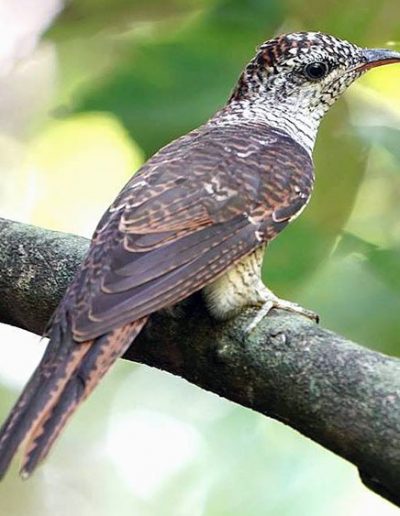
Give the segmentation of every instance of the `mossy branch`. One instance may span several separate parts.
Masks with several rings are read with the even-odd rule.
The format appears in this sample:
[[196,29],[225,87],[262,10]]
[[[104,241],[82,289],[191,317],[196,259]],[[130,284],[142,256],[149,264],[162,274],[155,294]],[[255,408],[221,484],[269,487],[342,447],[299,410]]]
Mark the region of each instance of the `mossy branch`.
[[[255,313],[250,311],[224,324],[215,322],[204,308],[199,294],[179,307],[178,316],[162,312],[154,315],[147,328],[124,357],[176,374],[205,389],[285,423],[351,462],[359,469],[362,481],[371,489],[400,506],[400,360],[367,349],[329,331],[300,316],[276,311],[262,321],[255,331],[247,335],[244,330]],[[0,321],[40,334],[82,260],[89,243],[87,239],[10,221],[0,218]]]

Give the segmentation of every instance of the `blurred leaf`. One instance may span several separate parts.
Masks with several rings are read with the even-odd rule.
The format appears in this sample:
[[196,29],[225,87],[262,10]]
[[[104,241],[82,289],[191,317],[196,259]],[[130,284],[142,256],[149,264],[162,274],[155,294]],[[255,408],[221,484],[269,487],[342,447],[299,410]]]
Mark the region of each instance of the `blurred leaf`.
[[194,9],[198,9],[208,4],[211,0],[149,0],[145,2],[134,0],[115,0],[111,3],[107,0],[80,0],[78,1],[71,1],[67,4],[58,21],[47,33],[51,39],[59,41],[70,38],[95,35],[101,31],[109,32],[130,30],[133,24],[165,19],[189,12]]
[[248,0],[244,2],[221,2],[216,9],[183,24],[178,32],[140,44],[136,41],[127,42],[124,52],[124,56],[113,70],[113,74],[75,100],[77,111],[108,110],[117,115],[148,155],[154,153],[159,147],[203,122],[225,103],[245,61],[250,57],[256,47],[274,28],[281,18],[278,1],[262,2],[258,0]]
[[371,268],[387,285],[398,293],[400,292],[400,245],[398,248],[386,249],[375,249],[370,252],[368,256],[368,262]]
[[340,236],[336,247],[332,256],[334,258],[344,258],[353,253],[361,255],[365,258],[378,248],[376,245],[365,240],[351,233],[344,231]]
[[[400,114],[400,98],[399,94],[400,84],[400,67],[398,63],[393,63],[389,66],[378,67],[369,71],[360,81],[357,85],[358,88],[365,87],[366,99],[371,103],[375,103],[377,110],[392,111],[397,117],[397,122]],[[400,42],[396,42],[390,45],[393,50],[400,50]],[[387,46],[386,41],[385,44],[379,46]]]
[[400,128],[398,129],[390,127],[376,126],[367,126],[359,129],[359,132],[366,141],[371,144],[378,144],[392,154],[392,155],[400,164],[400,147],[399,143],[400,139]]
[[322,325],[331,329],[361,344],[383,352],[400,355],[399,338],[400,291],[391,287],[373,269],[368,261],[358,253],[351,253],[345,257],[330,258],[324,262],[323,266],[318,268],[305,285],[297,300],[304,306],[310,307],[319,313]]
[[139,167],[143,160],[141,151],[130,138],[124,129],[112,115],[101,113],[75,115],[65,120],[52,122],[31,143],[27,153],[25,168],[34,173],[35,193],[35,203],[31,219],[36,224],[51,228],[90,236],[97,221],[123,185],[131,175],[132,167]]
[[378,47],[383,47],[387,39],[400,39],[400,28],[397,16],[399,4],[397,0],[386,0],[383,5],[373,0],[337,0],[333,2],[322,2],[318,0],[310,0],[306,3],[301,0],[287,0],[286,4],[291,21],[296,21],[303,30],[317,30],[333,34],[352,41],[361,45],[368,43],[370,46],[375,40]]
[[400,348],[398,344],[398,315],[400,308],[400,246],[384,249],[349,232],[343,232],[338,241],[333,254],[322,270],[315,275],[307,286],[306,302],[312,298],[323,320],[323,324],[359,342],[385,352],[400,356]]
[[362,256],[366,261],[371,271],[384,282],[388,287],[392,289],[400,296],[400,243],[398,247],[383,249],[348,232],[344,232],[340,238],[339,242],[335,250],[334,257],[344,257],[354,253]]

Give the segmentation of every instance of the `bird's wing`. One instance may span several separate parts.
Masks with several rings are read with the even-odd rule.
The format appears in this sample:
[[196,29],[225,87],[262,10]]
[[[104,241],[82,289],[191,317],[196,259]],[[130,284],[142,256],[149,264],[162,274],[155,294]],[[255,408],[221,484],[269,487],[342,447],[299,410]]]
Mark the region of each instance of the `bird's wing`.
[[275,131],[261,135],[251,127],[245,132],[243,128],[221,128],[193,132],[171,144],[154,156],[129,182],[100,222],[82,271],[72,288],[75,298],[72,318],[74,338],[80,341],[91,339],[126,323],[178,302],[210,282],[239,260],[253,251],[264,241],[271,240],[303,206],[309,197],[312,185],[312,165],[305,151],[292,140]]

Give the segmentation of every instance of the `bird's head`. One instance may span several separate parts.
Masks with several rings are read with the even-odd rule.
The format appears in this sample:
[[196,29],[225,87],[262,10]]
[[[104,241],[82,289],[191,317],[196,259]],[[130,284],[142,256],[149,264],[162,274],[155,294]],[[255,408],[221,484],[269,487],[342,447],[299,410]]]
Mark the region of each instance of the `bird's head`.
[[[319,122],[323,115],[355,79],[371,68],[400,61],[400,52],[383,49],[364,49],[346,41],[320,32],[296,32],[282,35],[262,44],[257,53],[242,74],[230,100],[230,104],[239,102],[247,105],[247,112],[258,109],[269,114],[273,121],[274,116],[283,123],[286,117],[289,127],[291,122],[306,131],[309,126],[310,142],[314,139]],[[303,144],[308,147],[313,146],[307,143]]]
[[232,96],[238,98],[245,96],[271,97],[279,102],[299,104],[309,107],[310,111],[321,107],[325,110],[345,91],[350,84],[368,69],[383,65],[400,61],[400,53],[391,50],[381,49],[364,49],[346,41],[320,32],[296,32],[282,35],[261,45],[256,55],[246,67]]

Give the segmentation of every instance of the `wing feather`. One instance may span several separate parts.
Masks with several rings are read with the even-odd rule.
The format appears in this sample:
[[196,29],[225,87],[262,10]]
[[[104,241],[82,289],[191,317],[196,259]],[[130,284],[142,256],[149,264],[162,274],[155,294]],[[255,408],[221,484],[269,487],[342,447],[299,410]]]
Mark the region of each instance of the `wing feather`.
[[207,222],[209,219],[207,212],[201,201],[203,193],[198,191],[192,192],[187,188],[176,185],[174,189],[170,184],[168,189],[161,192],[155,191],[153,197],[147,198],[140,203],[137,199],[133,206],[128,205],[121,218],[120,229],[127,233],[149,233],[167,231],[176,231]]
[[206,285],[260,245],[260,240],[270,241],[305,204],[309,196],[313,180],[312,164],[306,152],[291,139],[270,128],[239,127],[225,128],[197,130],[192,138],[188,135],[161,150],[129,182],[100,222],[83,268],[71,291],[76,297],[73,306],[73,331],[75,339],[81,341],[92,339],[122,325],[178,302]]
[[[77,326],[74,331],[80,340],[87,340],[92,333],[104,333],[121,321],[128,320],[134,320],[182,300],[196,291],[209,281],[216,277],[227,268],[227,264],[232,265],[254,249],[258,243],[249,225],[243,221],[237,221],[237,228],[226,238],[222,240],[216,235],[208,240],[207,250],[200,255],[194,247],[186,260],[163,274],[159,274],[159,268],[155,268],[158,274],[154,277],[147,277],[135,274],[125,277],[125,283],[119,277],[117,282],[114,276],[109,278],[110,286],[107,290],[100,289],[92,301],[90,311],[75,319]],[[77,330],[84,327],[84,332]]]

